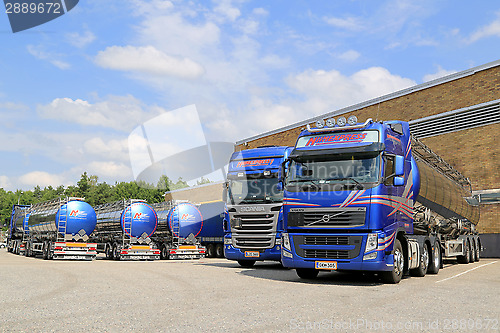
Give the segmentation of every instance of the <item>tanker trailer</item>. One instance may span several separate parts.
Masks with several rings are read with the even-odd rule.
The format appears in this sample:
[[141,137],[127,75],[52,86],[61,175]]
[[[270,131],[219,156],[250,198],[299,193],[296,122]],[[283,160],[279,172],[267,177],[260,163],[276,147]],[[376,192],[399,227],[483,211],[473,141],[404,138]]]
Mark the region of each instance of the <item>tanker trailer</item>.
[[27,224],[29,216],[28,209],[31,206],[27,205],[19,205],[15,204],[12,209],[8,233],[7,240],[7,251],[16,254],[25,254],[25,244],[24,242],[28,236],[28,231]]
[[151,238],[157,228],[158,222],[158,218],[154,209],[143,200],[128,199],[100,205],[95,208],[97,216],[97,224],[94,232],[91,237],[97,244],[97,253],[104,253],[107,259],[122,260],[155,260],[160,258],[160,252]]
[[470,180],[461,174],[438,156],[416,138],[412,137],[412,150],[411,167],[413,174],[414,219],[413,224],[415,235],[435,235],[440,245],[433,248],[434,253],[429,256],[435,260],[434,264],[430,263],[430,268],[436,270],[436,266],[441,264],[438,258],[440,250],[442,259],[456,258],[458,262],[465,264],[480,260],[481,242],[475,227],[479,221],[479,203],[472,197]]
[[88,242],[89,236],[94,230],[96,223],[96,215],[94,209],[81,198],[67,197],[65,198],[60,198],[32,205],[28,210],[29,215],[27,223],[27,235],[25,243],[26,252],[26,256],[33,256],[40,254],[45,259],[60,259],[93,260],[97,256],[96,248],[96,244]]
[[160,245],[161,255],[161,259],[199,259],[205,257],[205,247],[202,246],[197,238],[202,230],[203,224],[203,216],[197,207],[190,203],[185,203],[174,204],[170,202],[161,202],[163,203],[152,204],[158,215],[159,221],[158,230],[154,237],[155,241]]

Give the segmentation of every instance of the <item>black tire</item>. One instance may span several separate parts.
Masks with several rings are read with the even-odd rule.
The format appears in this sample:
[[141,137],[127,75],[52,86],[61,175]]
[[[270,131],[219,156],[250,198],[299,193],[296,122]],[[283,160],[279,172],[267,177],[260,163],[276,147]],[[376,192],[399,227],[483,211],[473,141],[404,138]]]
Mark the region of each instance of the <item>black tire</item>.
[[160,259],[163,260],[167,260],[169,256],[169,254],[167,246],[164,244],[162,244],[160,248]]
[[473,263],[475,260],[475,251],[473,243],[475,241],[471,238],[468,243],[469,249],[469,263]]
[[48,242],[48,247],[47,258],[48,260],[52,260],[54,256],[54,254],[52,250],[51,251],[52,247],[52,242]]
[[429,251],[430,254],[429,259],[429,263],[427,271],[428,274],[438,274],[439,270],[441,266],[441,259],[442,261],[441,254],[441,248],[439,242],[435,242],[434,246],[434,250]]
[[48,243],[46,240],[43,244],[42,252],[42,256],[44,260],[48,260]]
[[476,253],[476,261],[479,262],[480,260],[480,253],[481,245],[479,241],[475,243],[476,245],[475,249]]
[[215,257],[215,248],[213,244],[209,244],[207,245],[207,249],[206,251],[207,257],[211,258]]
[[215,254],[217,258],[224,258],[224,249],[223,244],[216,244],[215,249]]
[[315,269],[301,268],[297,268],[296,271],[296,273],[300,278],[305,279],[315,279],[319,273],[319,270]]
[[381,272],[381,276],[382,280],[386,283],[393,284],[398,284],[401,280],[403,275],[405,258],[401,243],[399,239],[395,239],[393,250],[394,260],[393,270],[389,271],[385,271]]
[[107,260],[112,260],[113,258],[113,252],[112,245],[110,243],[106,243],[105,246],[105,256]]
[[465,254],[463,255],[457,256],[457,259],[458,263],[463,264],[467,264],[469,263],[470,253],[469,255],[470,250],[469,241],[467,238],[465,246]]
[[429,251],[427,246],[428,245],[424,243],[421,249],[420,260],[419,265],[417,268],[413,269],[410,270],[410,275],[417,277],[424,277],[427,272],[430,257],[429,255]]
[[113,259],[116,260],[120,260],[120,250],[118,244],[115,243],[113,246]]
[[255,262],[255,260],[238,260],[239,265],[246,268],[250,268],[254,266]]

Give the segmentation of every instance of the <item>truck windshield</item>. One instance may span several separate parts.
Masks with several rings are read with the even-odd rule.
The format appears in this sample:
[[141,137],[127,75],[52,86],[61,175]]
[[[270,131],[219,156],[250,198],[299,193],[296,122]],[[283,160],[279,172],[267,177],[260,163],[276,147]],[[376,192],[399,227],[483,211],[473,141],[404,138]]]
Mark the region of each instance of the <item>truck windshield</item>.
[[229,179],[228,200],[231,204],[242,204],[265,203],[283,202],[283,192],[277,189],[278,179],[276,176],[271,178],[262,176],[257,178],[247,178]]
[[380,178],[380,154],[377,152],[352,155],[332,156],[325,156],[310,158],[306,160],[299,159],[291,161],[285,184],[289,190],[301,191],[322,190],[332,190],[332,186],[342,185],[344,187],[350,185],[365,189],[370,184],[374,184],[378,182]]

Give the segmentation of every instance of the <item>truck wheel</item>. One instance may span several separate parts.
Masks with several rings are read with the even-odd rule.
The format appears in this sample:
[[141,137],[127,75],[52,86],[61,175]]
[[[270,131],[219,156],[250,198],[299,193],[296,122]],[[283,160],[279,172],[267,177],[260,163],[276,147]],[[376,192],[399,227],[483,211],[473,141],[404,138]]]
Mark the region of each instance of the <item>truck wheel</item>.
[[52,250],[51,251],[52,247],[52,242],[49,241],[48,243],[47,256],[48,260],[52,260],[54,258],[54,254]]
[[215,249],[215,253],[217,258],[224,258],[224,251],[223,244],[216,244]]
[[478,240],[478,242],[474,243],[476,244],[475,249],[475,257],[477,262],[480,261],[480,251],[481,245]]
[[255,260],[238,260],[239,265],[246,268],[250,268],[254,266],[255,262]]
[[403,274],[404,266],[405,259],[400,240],[399,239],[395,239],[393,251],[394,261],[393,269],[390,271],[385,271],[381,273],[382,280],[386,283],[395,284],[399,283],[402,278]]
[[439,270],[441,266],[441,251],[439,242],[435,242],[434,246],[434,250],[429,252],[433,254],[429,256],[429,263],[427,271],[428,274],[438,274]]
[[160,249],[160,259],[163,260],[167,259],[168,255],[168,251],[166,246],[164,245],[166,244],[161,244]]
[[105,255],[106,259],[111,260],[113,259],[113,248],[111,243],[106,243],[105,246]]
[[207,247],[207,257],[212,258],[215,256],[215,249],[213,244],[208,244]]
[[319,272],[319,270],[315,269],[301,268],[297,268],[296,271],[297,274],[300,278],[305,279],[315,279],[317,276]]
[[469,252],[469,263],[473,263],[475,260],[474,261],[475,254],[475,250],[473,245],[473,241],[474,240],[470,239],[473,240],[468,242]]
[[419,266],[417,268],[410,270],[410,274],[413,276],[418,277],[424,277],[427,271],[429,260],[429,252],[427,246],[427,244],[424,244],[422,248],[422,253],[421,253]]
[[458,263],[463,264],[467,264],[469,263],[470,253],[469,255],[470,250],[469,241],[467,238],[464,250],[464,255],[457,256],[457,259]]
[[46,240],[43,244],[42,252],[42,256],[44,260],[48,260],[48,243]]
[[120,260],[120,250],[118,244],[115,243],[113,246],[113,259],[116,260]]

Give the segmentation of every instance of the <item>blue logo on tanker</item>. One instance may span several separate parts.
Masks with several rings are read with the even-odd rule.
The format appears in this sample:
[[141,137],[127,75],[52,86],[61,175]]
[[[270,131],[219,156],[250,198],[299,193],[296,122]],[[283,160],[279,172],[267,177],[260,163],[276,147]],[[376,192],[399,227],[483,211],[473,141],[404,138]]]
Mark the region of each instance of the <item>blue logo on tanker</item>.
[[[121,220],[122,229],[128,234],[132,237],[140,238],[145,232],[148,236],[150,236],[154,233],[157,227],[158,219],[156,212],[148,204],[144,203],[134,203],[126,208],[122,215]],[[131,223],[131,231],[130,233],[124,228],[125,218],[130,211]]]
[[192,233],[196,238],[201,231],[203,226],[203,217],[201,213],[198,208],[194,205],[189,203],[183,203],[178,205],[171,210],[168,215],[168,225],[170,230],[178,237],[186,238]]

